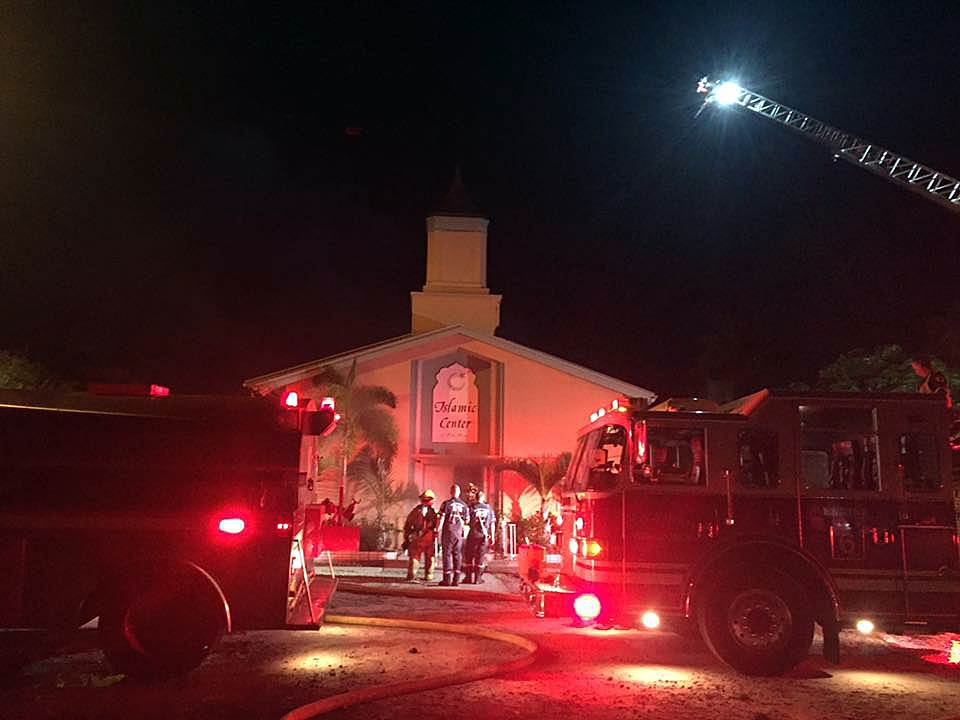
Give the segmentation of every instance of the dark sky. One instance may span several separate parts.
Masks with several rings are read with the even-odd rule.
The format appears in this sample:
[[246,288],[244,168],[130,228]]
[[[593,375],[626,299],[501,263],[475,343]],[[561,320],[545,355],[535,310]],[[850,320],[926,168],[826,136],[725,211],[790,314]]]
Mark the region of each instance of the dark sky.
[[489,284],[504,295],[500,335],[667,394],[703,392],[707,378],[729,380],[740,390],[807,379],[842,351],[889,342],[948,355],[941,336],[957,323],[960,216],[854,168],[832,162],[829,153],[755,116],[705,113],[695,120],[697,78],[706,73],[735,73],[744,85],[954,175],[960,173],[958,42],[960,24],[954,3],[473,3],[181,3],[83,3],[62,1],[3,10],[0,42],[0,348],[24,351],[69,378],[160,381],[180,390],[232,390],[248,377],[409,331],[409,292],[424,284],[425,215],[442,197],[458,162],[473,200],[490,215]]

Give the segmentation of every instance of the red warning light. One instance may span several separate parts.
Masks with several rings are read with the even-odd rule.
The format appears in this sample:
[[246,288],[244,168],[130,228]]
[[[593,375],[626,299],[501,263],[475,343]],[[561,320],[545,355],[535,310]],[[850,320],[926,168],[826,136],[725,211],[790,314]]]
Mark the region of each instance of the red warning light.
[[299,396],[297,392],[293,391],[289,391],[284,395],[283,402],[283,406],[290,408],[297,408],[299,405]]
[[323,398],[320,404],[321,409],[326,408],[333,410],[335,410],[335,398],[329,396]]
[[243,532],[246,526],[246,524],[243,519],[237,517],[221,518],[218,524],[218,528],[221,532],[232,535],[237,535]]

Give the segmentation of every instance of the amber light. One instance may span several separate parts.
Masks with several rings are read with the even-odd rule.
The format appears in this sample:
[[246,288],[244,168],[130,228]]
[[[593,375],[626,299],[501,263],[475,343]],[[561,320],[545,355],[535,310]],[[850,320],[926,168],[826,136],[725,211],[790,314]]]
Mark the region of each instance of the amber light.
[[960,664],[960,641],[956,640],[952,640],[947,662],[950,664]]
[[603,550],[602,545],[595,539],[587,539],[582,542],[581,552],[584,557],[591,558],[597,557]]

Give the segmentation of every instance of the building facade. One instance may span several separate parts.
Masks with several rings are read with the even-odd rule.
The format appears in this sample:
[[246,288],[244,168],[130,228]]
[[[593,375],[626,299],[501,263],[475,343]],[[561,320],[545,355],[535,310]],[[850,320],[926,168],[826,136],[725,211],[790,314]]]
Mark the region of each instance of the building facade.
[[[322,369],[332,367],[345,374],[355,365],[357,384],[386,387],[398,398],[394,416],[398,430],[398,450],[391,469],[394,484],[433,490],[442,499],[455,481],[463,487],[472,482],[484,488],[500,514],[510,517],[526,516],[540,507],[540,498],[517,476],[498,468],[507,460],[552,458],[571,449],[577,430],[588,421],[590,413],[620,397],[653,399],[650,391],[496,336],[502,296],[490,292],[486,278],[487,219],[470,204],[458,176],[441,209],[427,217],[427,280],[421,291],[411,293],[411,334],[246,380],[244,386],[263,394],[293,390],[308,398],[319,393],[312,380]],[[309,502],[337,497],[338,475],[321,472],[324,442],[306,438],[300,468]],[[359,489],[348,488],[348,501]],[[407,508],[398,508],[393,512],[398,518]]]

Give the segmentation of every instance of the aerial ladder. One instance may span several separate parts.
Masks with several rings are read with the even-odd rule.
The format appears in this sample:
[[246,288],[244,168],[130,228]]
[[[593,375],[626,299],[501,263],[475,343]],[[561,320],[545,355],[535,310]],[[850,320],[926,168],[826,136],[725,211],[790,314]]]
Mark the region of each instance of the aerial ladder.
[[705,76],[698,83],[697,92],[705,95],[705,100],[697,114],[710,105],[739,108],[754,113],[793,130],[832,151],[834,158],[846,161],[866,171],[885,178],[893,183],[923,196],[955,212],[960,214],[960,180],[885,148],[862,139],[797,110],[742,87],[734,81],[715,82]]

